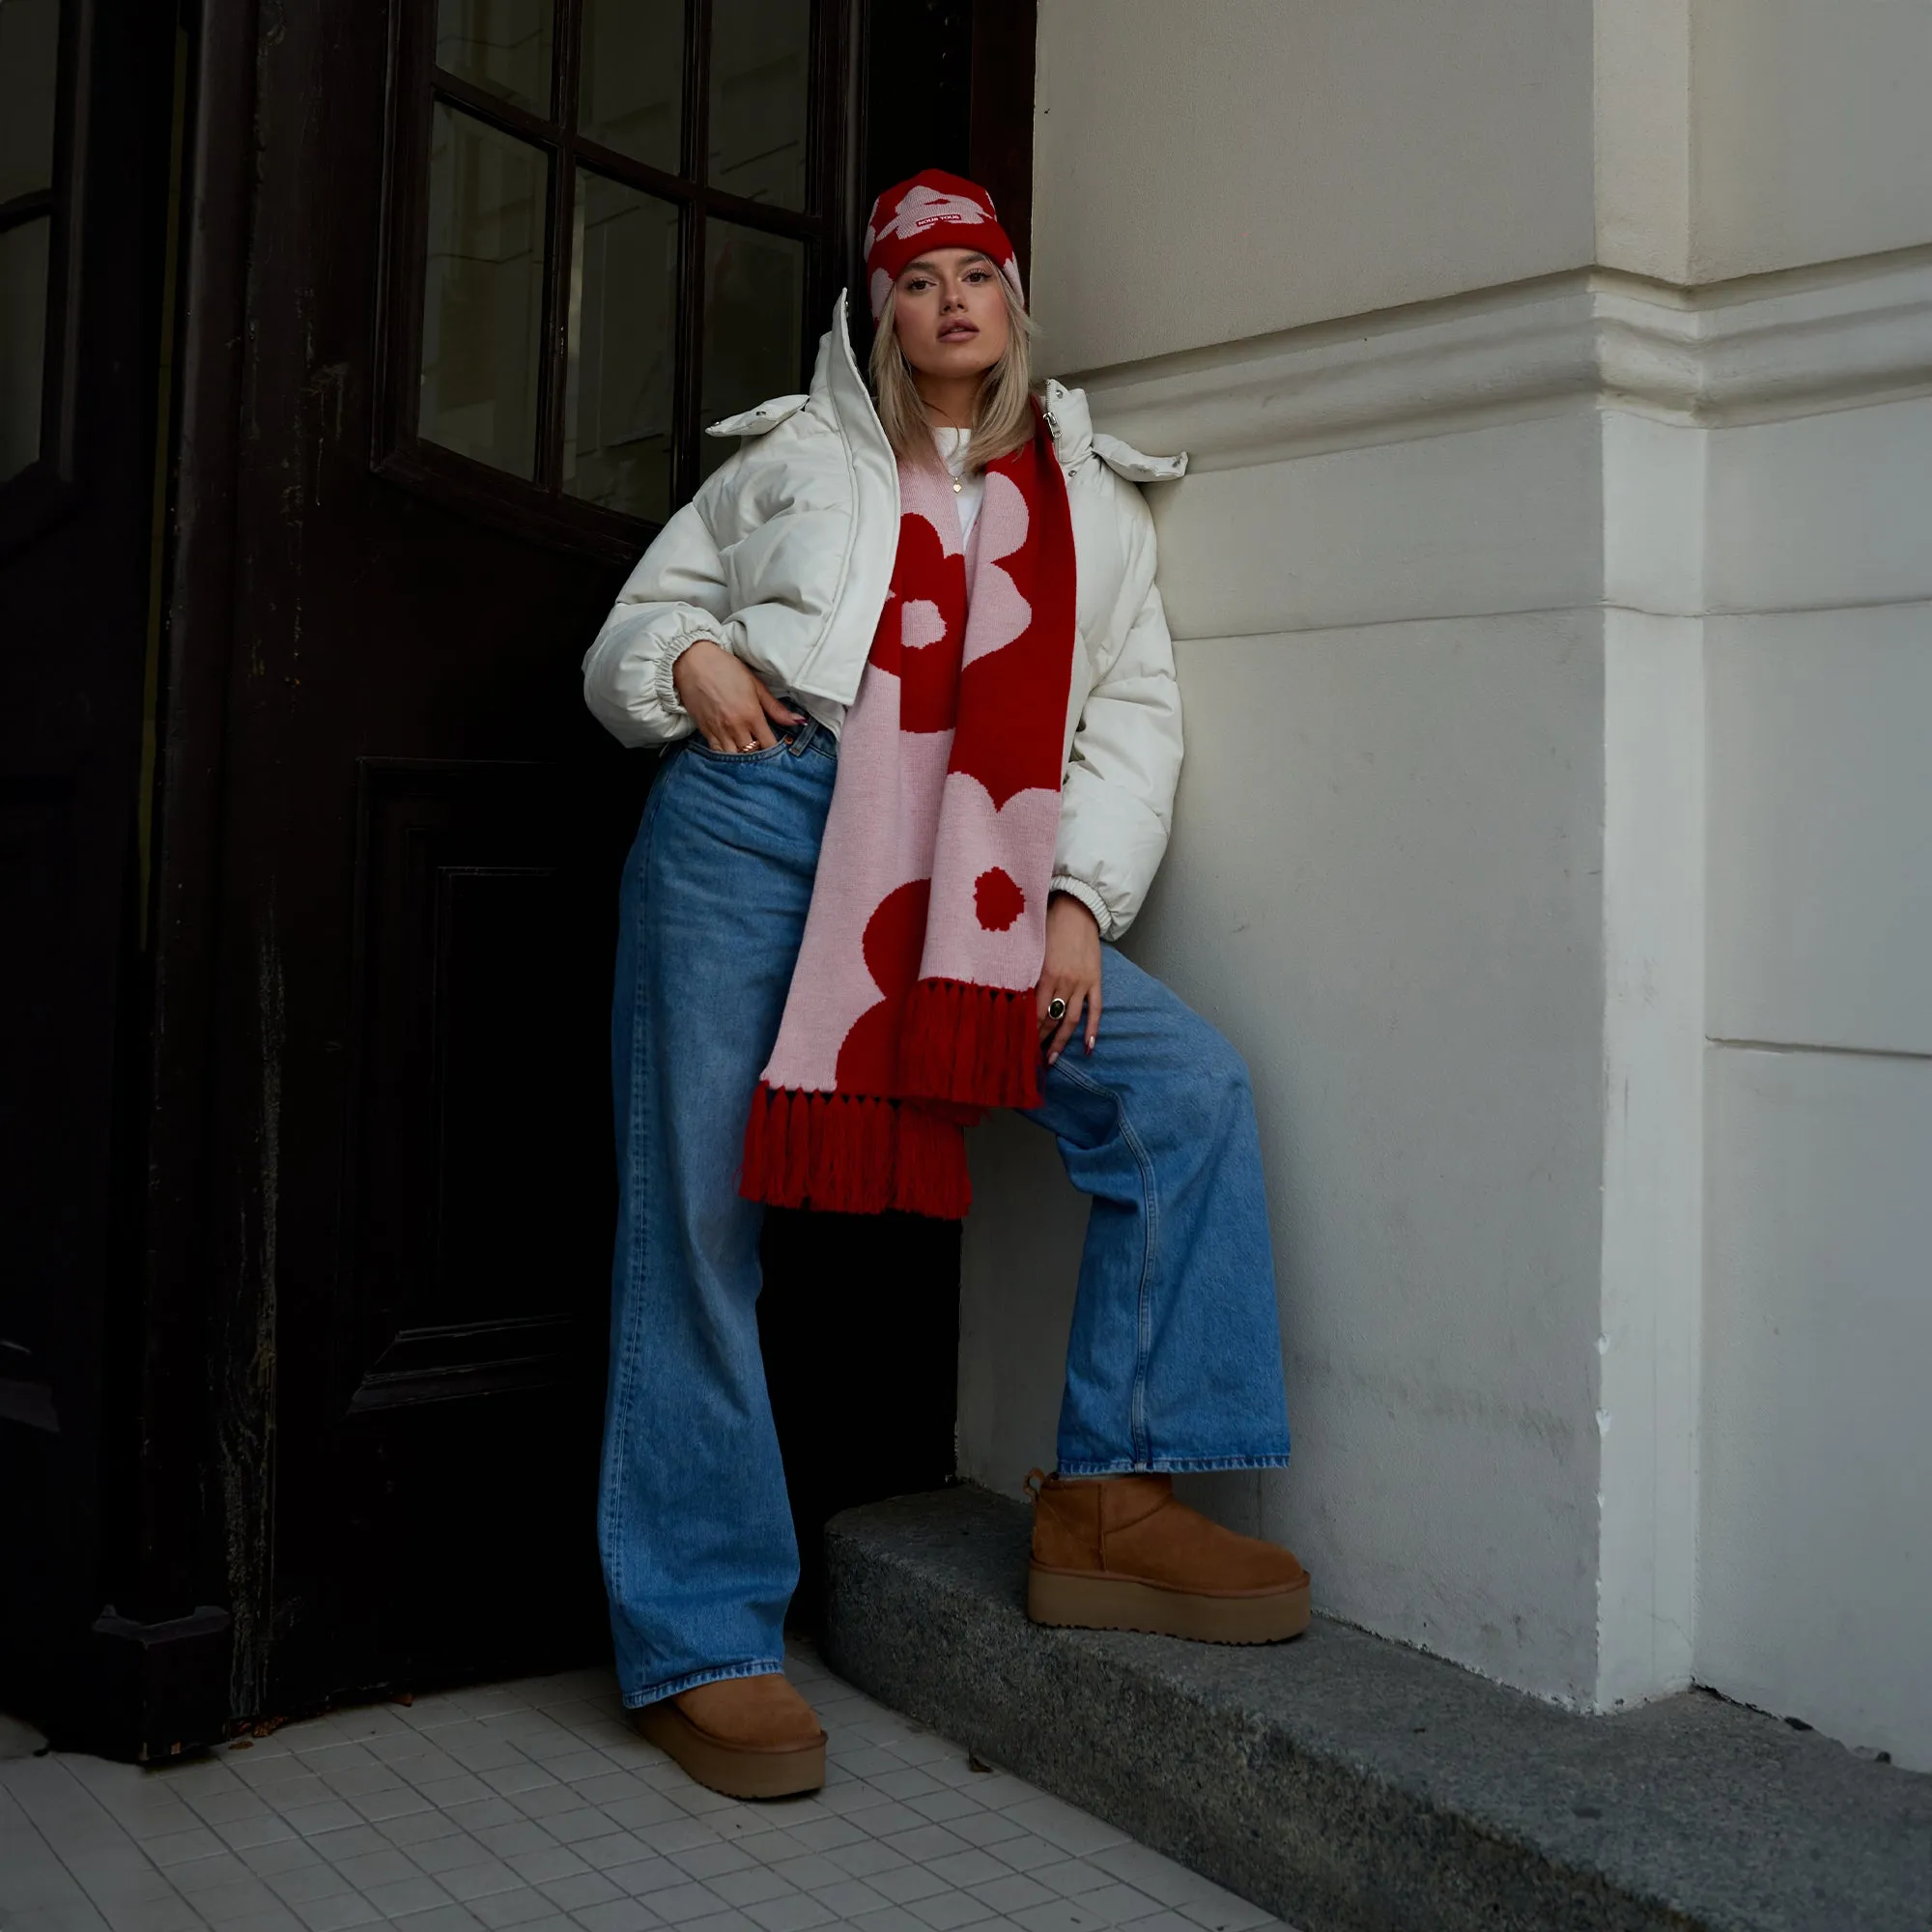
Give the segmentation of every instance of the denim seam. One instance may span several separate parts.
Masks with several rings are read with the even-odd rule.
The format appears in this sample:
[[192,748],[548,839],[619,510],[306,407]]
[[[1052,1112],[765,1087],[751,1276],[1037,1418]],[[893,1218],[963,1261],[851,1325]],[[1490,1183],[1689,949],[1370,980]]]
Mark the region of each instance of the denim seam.
[[1062,1476],[1092,1477],[1135,1473],[1208,1473],[1236,1470],[1282,1468],[1290,1466],[1290,1456],[1285,1452],[1276,1454],[1213,1457],[1160,1456],[1144,1462],[1121,1460],[1062,1463],[1056,1473]]
[[1160,1235],[1159,1202],[1151,1159],[1135,1132],[1122,1100],[1063,1057],[1060,1066],[1077,1084],[1113,1104],[1122,1137],[1133,1153],[1142,1178],[1147,1228],[1142,1267],[1138,1289],[1136,1367],[1130,1399],[1129,1429],[1135,1464],[1152,1463],[1152,1449],[1146,1419],[1146,1386],[1151,1352],[1151,1281]]
[[789,749],[786,741],[779,740],[771,746],[748,752],[721,753],[713,750],[699,738],[694,737],[685,741],[692,751],[704,759],[724,769],[755,767],[774,762]]
[[[636,949],[635,980],[630,992],[634,1009],[630,1076],[630,1129],[626,1137],[629,1222],[626,1255],[633,1276],[624,1293],[625,1319],[612,1398],[610,1459],[614,1480],[605,1487],[603,1523],[605,1548],[610,1552],[609,1587],[614,1604],[624,1601],[625,1547],[617,1492],[625,1487],[628,1463],[629,1423],[635,1408],[635,1387],[643,1323],[641,1304],[646,1299],[648,1256],[644,1238],[641,1175],[648,1172],[648,1158],[640,1158],[636,1136],[649,1134],[648,1112],[641,1104],[653,1028],[641,1020],[645,964],[641,943]],[[675,778],[674,768],[652,786],[646,800],[643,882],[634,913],[639,926],[643,924],[650,873],[649,855],[657,831],[663,786]]]
[[815,748],[821,756],[833,755],[828,747],[818,745],[816,740],[829,735],[817,721],[810,718],[788,738],[780,738],[773,746],[744,753],[718,753],[695,736],[679,741],[680,745],[712,764],[722,768],[755,767],[778,762],[782,754],[799,756]]
[[627,1691],[622,1695],[625,1709],[638,1709],[707,1684],[762,1675],[782,1674],[784,1667],[782,1660],[761,1659],[732,1664],[709,1667],[648,1686],[634,1695]]

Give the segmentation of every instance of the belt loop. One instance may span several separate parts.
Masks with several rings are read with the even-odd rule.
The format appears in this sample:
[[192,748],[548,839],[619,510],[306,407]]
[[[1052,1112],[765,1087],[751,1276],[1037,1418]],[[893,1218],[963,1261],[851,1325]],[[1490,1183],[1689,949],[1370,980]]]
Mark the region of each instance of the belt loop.
[[798,727],[788,742],[788,750],[793,756],[801,754],[810,743],[818,728],[817,721],[808,715],[802,726]]

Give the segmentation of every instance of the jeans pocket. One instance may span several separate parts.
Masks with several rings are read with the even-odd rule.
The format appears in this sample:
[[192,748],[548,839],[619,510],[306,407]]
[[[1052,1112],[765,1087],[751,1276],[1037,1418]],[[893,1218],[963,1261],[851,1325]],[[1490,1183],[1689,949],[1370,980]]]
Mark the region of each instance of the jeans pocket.
[[748,766],[774,760],[790,749],[790,739],[781,736],[773,746],[744,752],[723,753],[715,751],[698,735],[694,733],[686,742],[690,752],[707,762],[722,766]]

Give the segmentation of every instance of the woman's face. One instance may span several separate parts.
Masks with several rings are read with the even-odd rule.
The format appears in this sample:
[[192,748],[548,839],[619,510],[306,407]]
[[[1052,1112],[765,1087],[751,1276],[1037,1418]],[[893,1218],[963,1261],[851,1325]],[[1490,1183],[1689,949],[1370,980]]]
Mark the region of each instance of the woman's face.
[[996,363],[1009,345],[1009,322],[999,270],[985,255],[964,247],[930,249],[902,270],[895,283],[895,327],[898,341],[912,369],[931,376],[955,379],[982,374]]

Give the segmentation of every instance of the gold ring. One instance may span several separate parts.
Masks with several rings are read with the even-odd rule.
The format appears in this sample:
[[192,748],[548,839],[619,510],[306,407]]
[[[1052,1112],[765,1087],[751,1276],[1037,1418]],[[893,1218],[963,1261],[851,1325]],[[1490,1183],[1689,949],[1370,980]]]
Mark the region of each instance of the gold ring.
[[756,749],[755,741],[749,741],[741,747],[741,751],[747,753],[751,752]]
[[1064,1019],[1067,1010],[1067,1004],[1064,997],[1056,996],[1050,1002],[1047,1009],[1047,1016],[1049,1020],[1056,1023]]

